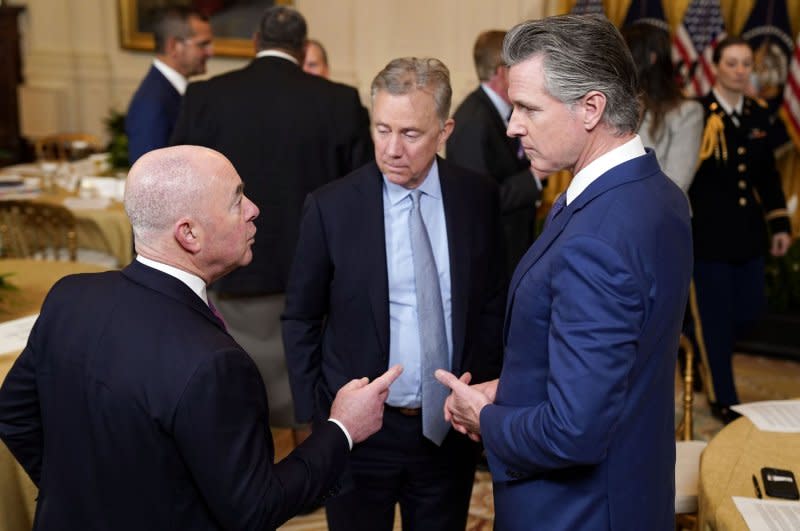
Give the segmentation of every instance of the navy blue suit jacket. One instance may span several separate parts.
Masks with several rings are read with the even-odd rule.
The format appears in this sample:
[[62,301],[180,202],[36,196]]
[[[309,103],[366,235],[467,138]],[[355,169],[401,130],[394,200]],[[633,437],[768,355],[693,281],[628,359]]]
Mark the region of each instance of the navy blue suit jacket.
[[[302,422],[326,419],[332,398],[341,386],[352,378],[367,376],[372,379],[387,370],[389,362],[389,302],[383,203],[383,177],[373,161],[349,175],[310,194],[305,203],[298,244],[287,288],[283,327],[284,342],[297,419]],[[453,372],[458,375],[470,370],[476,382],[495,378],[499,373],[502,360],[501,334],[505,279],[496,186],[489,179],[438,160],[449,250],[452,302]]]
[[568,530],[674,530],[674,377],[678,342],[692,268],[692,248],[689,210],[684,194],[661,171],[652,151],[605,172],[553,219],[521,261],[510,284],[505,323],[505,359],[495,402],[481,411],[481,431],[495,485],[496,529],[503,531],[536,529]]
[[128,142],[129,163],[132,165],[140,156],[149,151],[168,146],[170,137],[179,114],[181,102],[181,95],[155,66],[151,66],[147,74],[134,94],[129,105],[125,121],[125,126]]
[[135,261],[122,271],[65,277],[50,291],[27,345],[0,388],[0,436],[40,489],[34,525],[35,529],[116,530],[167,529],[273,529],[301,510],[310,507],[335,490],[339,476],[349,460],[346,436],[332,422],[321,425],[304,444],[278,464],[274,464],[265,388],[255,365],[196,294],[179,280]]

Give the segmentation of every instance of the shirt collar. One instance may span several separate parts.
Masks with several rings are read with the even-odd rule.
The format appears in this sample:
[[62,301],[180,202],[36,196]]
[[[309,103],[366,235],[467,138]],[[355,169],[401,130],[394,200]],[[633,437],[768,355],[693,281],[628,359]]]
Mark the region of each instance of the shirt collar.
[[566,204],[568,205],[582,193],[587,187],[599,177],[611,169],[621,164],[646,153],[643,144],[639,135],[635,135],[632,139],[622,145],[617,147],[595,159],[576,174],[567,189],[566,194]]
[[179,94],[184,95],[189,81],[180,73],[157,58],[153,60],[153,66],[161,72],[169,82],[176,90]]
[[[418,188],[426,195],[436,198],[441,199],[441,185],[438,170],[438,163],[435,158],[433,163],[426,177]],[[410,194],[410,190],[400,185],[390,182],[383,174],[384,185],[390,204],[393,206],[406,198]]]
[[278,57],[289,61],[299,66],[298,60],[294,57],[287,53],[279,50],[271,49],[258,51],[255,58],[270,57]]
[[179,280],[188,286],[197,296],[201,298],[206,305],[208,305],[207,289],[205,281],[199,277],[193,274],[166,264],[147,258],[141,255],[137,255],[136,260],[143,264],[173,277]]
[[508,119],[512,110],[512,106],[501,98],[494,90],[489,87],[487,83],[481,83],[481,87],[491,101],[497,111],[506,125],[508,125]]
[[732,108],[728,103],[716,90],[717,89],[712,89],[713,94],[718,103],[728,115],[733,115],[734,112],[740,115],[742,114],[743,105],[744,99],[743,95],[740,95],[738,101]]

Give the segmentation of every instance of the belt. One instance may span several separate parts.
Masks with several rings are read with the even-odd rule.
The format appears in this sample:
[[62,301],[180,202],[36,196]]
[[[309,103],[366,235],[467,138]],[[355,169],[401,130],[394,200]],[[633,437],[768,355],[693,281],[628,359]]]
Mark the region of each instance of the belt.
[[386,404],[385,407],[387,410],[394,411],[402,415],[410,417],[415,417],[421,415],[421,408],[417,408],[399,407],[393,406]]

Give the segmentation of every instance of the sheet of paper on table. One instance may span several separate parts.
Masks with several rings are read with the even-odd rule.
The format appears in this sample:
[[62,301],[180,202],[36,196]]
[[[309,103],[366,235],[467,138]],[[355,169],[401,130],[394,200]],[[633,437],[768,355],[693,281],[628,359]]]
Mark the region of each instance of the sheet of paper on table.
[[39,314],[33,315],[2,323],[0,323],[0,354],[21,351],[25,347],[32,328]]
[[733,496],[733,501],[744,519],[749,529],[754,530],[787,531],[795,531],[800,529],[800,504],[796,501],[768,500]]
[[800,400],[778,400],[774,401],[766,401],[735,405],[730,408],[745,416],[759,429],[763,431],[794,433],[800,433]]

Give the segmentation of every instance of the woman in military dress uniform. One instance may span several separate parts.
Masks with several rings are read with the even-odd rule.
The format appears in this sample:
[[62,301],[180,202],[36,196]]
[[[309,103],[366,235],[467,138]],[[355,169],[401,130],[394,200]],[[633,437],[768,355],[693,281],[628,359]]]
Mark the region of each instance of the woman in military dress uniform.
[[716,81],[712,91],[700,100],[705,113],[705,126],[699,166],[689,191],[692,208],[695,262],[694,281],[695,289],[691,298],[696,338],[706,370],[704,381],[714,415],[729,423],[736,415],[728,407],[738,403],[732,370],[732,356],[735,340],[757,318],[764,307],[764,258],[767,251],[776,256],[785,255],[791,243],[789,219],[772,149],[768,140],[769,116],[764,105],[744,94],[753,66],[753,52],[748,43],[741,38],[727,37],[718,44],[713,57],[716,68]]

